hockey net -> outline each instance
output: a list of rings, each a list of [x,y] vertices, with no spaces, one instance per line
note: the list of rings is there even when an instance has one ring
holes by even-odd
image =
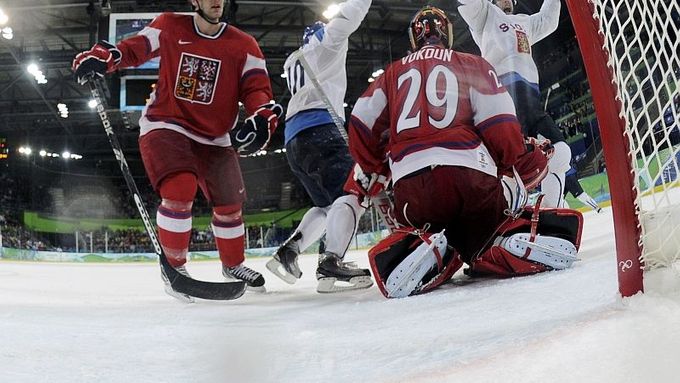
[[[629,296],[643,290],[644,271],[663,266],[678,269],[680,255],[680,112],[680,78],[680,2],[673,0],[566,0],[575,29],[589,80],[601,136],[610,187],[616,239],[619,289],[623,296]]]

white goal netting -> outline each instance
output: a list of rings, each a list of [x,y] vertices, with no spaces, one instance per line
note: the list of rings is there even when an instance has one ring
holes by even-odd
[[[609,53],[611,66],[613,70],[622,104],[622,112],[627,125],[626,132],[629,139],[633,170],[636,176],[637,203],[642,232],[643,260],[648,268],[672,265],[680,259],[680,86],[680,2],[674,0],[590,0],[604,38],[605,47]]]

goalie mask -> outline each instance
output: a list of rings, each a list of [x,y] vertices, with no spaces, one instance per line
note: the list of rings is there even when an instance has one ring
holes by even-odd
[[[411,21],[408,32],[412,48],[415,51],[420,49],[426,45],[442,44],[446,48],[451,49],[453,42],[453,35],[452,24],[442,9],[427,5],[418,11]]]
[[[302,40],[303,38],[303,45],[305,45],[309,42],[312,37],[318,33],[323,33],[323,28],[325,27],[325,23],[324,23],[320,21],[316,21],[315,23],[311,25],[306,27],[303,33]]]

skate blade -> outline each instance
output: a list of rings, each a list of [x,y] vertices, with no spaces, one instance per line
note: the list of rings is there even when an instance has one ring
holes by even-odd
[[[189,304],[191,303],[195,303],[195,302],[194,298],[188,295],[177,292],[176,291],[172,289],[171,285],[167,284],[164,287],[165,293],[170,296],[183,303]]]
[[[385,288],[389,298],[403,298],[412,294],[420,283],[422,279],[432,267],[436,265],[436,260],[433,255],[429,263],[423,258],[429,254],[426,252],[415,259],[409,260],[408,257],[398,265],[395,269],[389,276],[385,284]]]
[[[287,272],[284,267],[282,263],[273,258],[266,263],[266,268],[272,273],[278,277],[285,282],[292,285],[298,280],[295,276]]]
[[[265,285],[259,286],[251,286],[246,283],[246,287],[245,291],[257,293],[266,293],[266,287]],[[223,275],[224,280],[227,282],[245,282],[239,279],[226,276]]]
[[[335,293],[370,288],[373,284],[372,278],[369,276],[359,276],[351,278],[347,281],[339,281],[334,277],[319,278],[318,280],[317,293]]]
[[[267,293],[265,285],[257,287],[251,286],[247,286],[246,291],[252,292],[255,293]]]

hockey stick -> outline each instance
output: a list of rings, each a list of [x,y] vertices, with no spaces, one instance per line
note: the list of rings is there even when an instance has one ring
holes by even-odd
[[[301,64],[305,72],[320,96],[325,106],[344,141],[348,144],[349,142],[348,135],[344,128],[344,124],[332,105],[330,100],[325,93],[313,72],[301,49],[294,53],[295,57]],[[376,208],[380,217],[390,232],[394,232],[398,225],[389,214],[392,208],[392,201],[384,189],[377,194],[369,198],[371,202]]]
[[[173,289],[177,292],[199,298],[213,300],[230,300],[240,297],[245,292],[246,286],[245,282],[228,282],[220,283],[195,280],[180,273],[171,266],[157,238],[155,228],[143,203],[138,189],[130,171],[117,137],[114,132],[100,92],[95,79],[91,78],[88,81],[92,97],[96,102],[96,109],[121,170],[129,190],[132,194],[137,208],[143,221],[146,232],[150,239],[159,258],[162,273],[167,277]],[[126,118],[123,123],[128,123]]]

